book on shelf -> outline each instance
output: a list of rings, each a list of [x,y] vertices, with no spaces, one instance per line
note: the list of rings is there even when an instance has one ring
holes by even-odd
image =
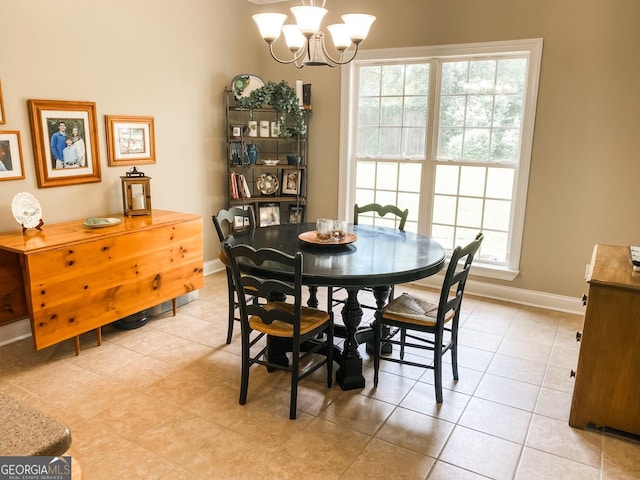
[[[237,184],[235,177],[235,172],[230,172],[230,181],[229,185],[231,197],[234,199],[239,199],[238,195]]]
[[[251,197],[251,193],[248,184],[244,175],[245,174],[240,174],[242,186],[242,189],[244,198],[249,198]]]
[[[248,184],[244,175],[236,172],[230,172],[230,185],[231,197],[234,199],[247,198],[251,198],[251,193]]]

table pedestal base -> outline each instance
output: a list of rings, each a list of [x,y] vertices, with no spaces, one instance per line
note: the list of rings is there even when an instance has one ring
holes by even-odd
[[[349,390],[361,388],[365,387],[365,380],[362,374],[362,358],[358,357],[359,358],[341,358],[341,363],[340,367],[336,373],[336,381],[343,390]]]

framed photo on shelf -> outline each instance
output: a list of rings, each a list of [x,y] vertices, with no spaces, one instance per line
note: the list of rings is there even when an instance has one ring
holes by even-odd
[[[290,205],[289,210],[289,214],[288,223],[293,224],[304,223],[304,214],[305,208],[304,206]]]
[[[286,195],[297,195],[300,193],[301,179],[302,172],[299,170],[292,170],[282,169],[282,193]]]
[[[150,164],[156,163],[155,152],[154,123],[154,117],[144,116],[121,116],[105,115],[108,159],[108,166]]]
[[[250,221],[248,217],[237,215],[238,216],[234,216],[233,223],[232,227],[233,231],[240,231],[246,229],[250,227]],[[250,207],[246,205],[241,207],[242,208],[246,210]]]
[[[20,136],[20,131],[0,131],[0,181],[7,180],[23,179],[25,178]]]
[[[94,102],[39,100],[29,99],[28,104],[38,185],[41,188],[97,182],[101,182],[101,177],[97,131],[96,107]]]
[[[280,225],[280,207],[279,203],[259,203],[259,226],[262,227],[269,226]]]

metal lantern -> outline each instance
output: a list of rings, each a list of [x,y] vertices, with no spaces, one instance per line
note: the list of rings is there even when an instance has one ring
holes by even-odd
[[[150,184],[150,177],[145,176],[143,172],[138,171],[137,167],[134,167],[127,172],[125,176],[121,176],[124,214],[126,216],[151,215],[152,211],[151,203]]]

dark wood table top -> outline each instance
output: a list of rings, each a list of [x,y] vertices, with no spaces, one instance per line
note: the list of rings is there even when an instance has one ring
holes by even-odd
[[[227,240],[231,245],[240,244],[249,244],[256,248],[270,247],[292,254],[298,251],[303,253],[303,280],[306,285],[343,287],[371,287],[397,284],[413,281],[433,275],[443,268],[445,261],[445,250],[439,243],[427,237],[411,232],[402,232],[396,229],[362,225],[350,226],[352,233],[358,237],[353,243],[342,245],[327,245],[308,243],[298,239],[300,233],[315,230],[315,222],[304,224],[290,224],[259,228],[254,231],[234,234]],[[290,272],[274,270],[268,267],[268,275],[285,280],[289,280]],[[257,273],[265,273],[264,268],[246,268]]]

